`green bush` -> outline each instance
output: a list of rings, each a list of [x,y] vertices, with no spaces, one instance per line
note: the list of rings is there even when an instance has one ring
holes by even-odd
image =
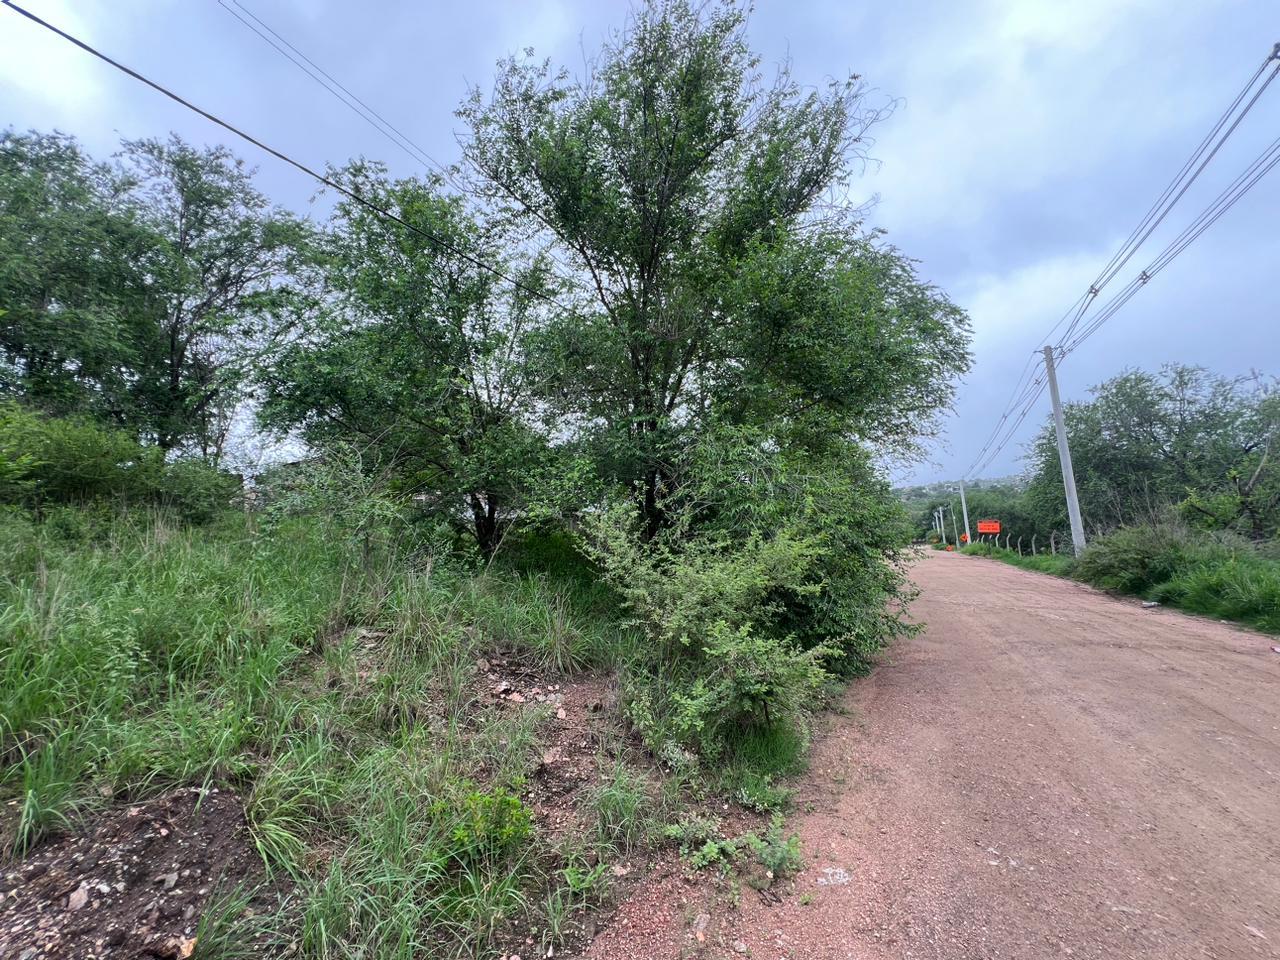
[[[433,806],[432,815],[454,824],[449,832],[449,845],[445,859],[465,865],[481,861],[506,860],[518,854],[532,833],[531,814],[519,797],[505,788],[500,787],[489,790],[471,789],[456,801],[442,801]]]
[[[811,698],[827,677],[822,662],[835,651],[825,647],[804,648],[793,638],[767,629],[777,606],[769,600],[775,589],[791,587],[803,578],[816,553],[816,544],[782,534],[769,539],[750,537],[742,547],[716,536],[644,542],[638,533],[630,504],[620,503],[591,519],[588,539],[606,577],[625,599],[652,644],[627,677],[628,711],[642,734],[670,762],[682,748],[710,761],[723,755],[729,737],[751,729],[798,723]]]
[[[1187,530],[1169,525],[1123,527],[1108,535],[1094,539],[1076,563],[1075,574],[1078,578],[1104,589],[1143,595],[1154,586],[1169,580],[1186,559],[1185,550],[1189,536]]]
[[[14,403],[0,404],[0,500],[45,508],[50,505],[109,502],[120,505],[156,505],[174,509],[188,521],[207,522],[228,506],[240,486],[237,478],[195,459],[166,460],[159,448],[143,446],[125,431],[113,429],[90,419],[48,417]]]
[[[1195,612],[1252,625],[1264,630],[1280,632],[1280,560],[1269,556],[1266,548],[1229,532],[1208,533],[1168,523],[1159,525],[1122,528],[1110,534],[1094,539],[1072,568],[1074,576],[1105,589],[1134,594]]]

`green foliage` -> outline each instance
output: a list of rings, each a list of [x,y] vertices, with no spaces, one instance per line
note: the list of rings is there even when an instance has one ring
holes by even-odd
[[[437,817],[452,819],[446,856],[464,866],[479,861],[508,860],[517,855],[531,835],[532,825],[529,811],[520,799],[505,788],[500,787],[489,791],[470,789],[457,801],[441,801],[432,811]]]
[[[1154,525],[1122,528],[1104,537],[1096,538],[1078,561],[1075,571],[1080,578],[1104,589],[1143,595],[1157,584],[1167,581],[1183,563],[1188,542],[1187,531],[1168,525]]]
[[[753,832],[748,833],[744,839],[747,848],[759,864],[765,868],[768,879],[781,878],[798,872],[803,866],[799,837],[793,834],[789,836],[785,834],[783,817],[776,815],[771,818],[770,826],[762,837]]]
[[[1212,375],[1199,366],[1167,365],[1157,374],[1131,370],[1094,388],[1092,401],[1068,405],[1065,414],[1082,511],[1089,527],[1103,532],[1124,525],[1159,525],[1169,507],[1178,505],[1185,521],[1206,530],[1230,530],[1259,541],[1280,534],[1280,405],[1273,386],[1256,377],[1230,378]],[[1027,494],[1034,510],[1059,529],[1066,529],[1058,456],[1051,428],[1046,426],[1032,449],[1033,479]]]
[[[719,538],[644,543],[637,532],[634,515],[627,504],[619,504],[592,519],[589,540],[607,578],[624,597],[651,642],[647,664],[630,675],[629,713],[644,735],[671,759],[671,747],[691,749],[710,761],[722,754],[727,733],[744,728],[794,722],[826,675],[821,666],[828,648],[799,649],[791,638],[762,631],[756,621],[768,615],[770,591],[797,581],[814,555],[812,544],[782,536],[767,540],[752,536],[741,550]]]
[[[605,577],[625,600],[650,643],[627,683],[628,714],[668,763],[683,765],[688,754],[721,761],[731,741],[747,742],[754,733],[800,731],[822,685],[832,672],[848,675],[865,668],[886,639],[909,630],[890,606],[905,596],[902,571],[893,558],[907,531],[904,519],[855,446],[829,439],[784,451],[771,448],[768,432],[727,426],[706,436],[688,454],[687,483],[659,502],[667,525],[649,539],[627,503],[621,501],[589,518],[584,526],[586,544]]]
[[[195,934],[195,946],[191,960],[250,960],[265,953],[286,948],[286,941],[277,927],[278,918],[253,912],[253,904],[256,891],[245,883],[229,887],[221,886],[214,889],[200,914]]]
[[[275,917],[281,925],[297,921],[305,955],[475,956],[518,914],[547,864],[535,854],[533,825],[519,785],[535,760],[543,712],[490,710],[474,700],[474,660],[506,638],[489,634],[489,624],[531,618],[535,603],[555,604],[552,583],[589,651],[616,651],[627,631],[606,616],[605,588],[577,589],[586,561],[562,550],[565,541],[530,542],[524,563],[552,555],[540,594],[519,594],[532,569],[513,569],[500,557],[479,573],[428,548],[398,511],[399,501],[374,484],[341,511],[341,470],[318,467],[311,485],[295,471],[287,490],[264,492],[275,503],[270,517],[225,512],[200,529],[175,524],[171,514],[58,508],[39,524],[20,512],[0,527],[6,565],[0,587],[0,802],[4,845],[19,852],[70,825],[100,800],[100,787],[139,800],[176,784],[229,781],[243,794],[253,840],[270,869],[300,878],[295,908]],[[640,783],[619,767],[600,789],[600,836],[622,848],[647,834]],[[258,929],[227,901],[205,920],[211,957]],[[570,858],[564,897],[577,907],[599,893],[600,872]],[[482,618],[461,599],[478,578],[490,609]],[[374,577],[366,577],[365,533],[372,534]]]
[[[1014,550],[1000,547],[985,543],[980,543],[963,547],[961,552],[965,554],[988,557],[1019,567],[1062,576],[1071,576],[1076,566],[1074,557],[1066,552],[1055,554],[1046,552],[1033,555],[1028,553],[1020,555]]]
[[[4,133],[0,137],[0,305],[0,361],[11,375],[4,378],[16,397],[52,414],[82,414],[123,429],[128,437],[218,460],[244,386],[249,360],[278,334],[297,298],[291,282],[303,273],[307,234],[297,220],[275,209],[253,188],[250,175],[225,147],[193,148],[177,138],[124,142],[118,165],[95,164],[69,136]]]
[[[651,818],[649,812],[652,806],[651,787],[645,779],[632,771],[623,763],[617,761],[605,775],[602,782],[592,796],[591,803],[596,815],[597,842],[601,847],[622,852],[629,852],[647,838]]]
[[[982,544],[964,548],[963,553],[990,556],[1021,567],[1076,578],[1108,590],[1140,596],[1194,612],[1250,625],[1266,631],[1280,633],[1280,559],[1265,554],[1258,545],[1231,533],[1208,534],[1170,521],[1161,524],[1124,527],[1092,540],[1080,559],[1062,555],[1022,556]]]
[[[267,364],[263,423],[278,429],[299,428],[311,444],[359,443],[372,467],[395,470],[397,487],[417,496],[419,508],[456,522],[462,518],[486,555],[497,549],[512,513],[524,505],[528,478],[545,454],[546,441],[530,426],[531,400],[522,341],[539,321],[538,300],[525,291],[541,287],[543,267],[522,268],[509,260],[508,244],[497,228],[480,222],[467,212],[460,197],[444,196],[435,183],[390,179],[380,165],[355,163],[332,175],[365,200],[338,200],[325,239],[324,274],[332,296],[307,320],[306,333],[275,353]],[[391,211],[413,228],[389,221],[368,209],[370,203]],[[524,285],[517,289],[484,264],[489,264]]]
[[[1272,632],[1280,632],[1280,560],[1263,556],[1252,543],[1231,534],[1206,534],[1169,523],[1163,525],[1123,528],[1093,541],[1074,567],[1074,575],[1101,588],[1139,595],[1210,616],[1238,621]]]
[[[951,396],[953,375],[968,366],[967,320],[942,294],[919,281],[909,260],[869,238],[848,218],[818,206],[826,190],[842,184],[863,158],[864,135],[881,116],[855,76],[819,91],[805,90],[783,66],[772,83],[759,83],[758,58],[747,48],[745,7],[661,0],[645,5],[606,45],[581,80],[532,59],[503,61],[490,98],[475,90],[459,112],[472,129],[466,153],[492,199],[585,270],[576,290],[585,308],[553,315],[535,339],[533,353],[549,407],[582,426],[581,439],[604,475],[634,492],[649,536],[665,523],[662,496],[685,481],[683,450],[717,421],[774,425],[774,442],[789,441],[779,425],[803,420],[821,433],[908,447]]]
[[[725,870],[738,866],[757,867],[760,871],[748,873],[748,881],[762,890],[774,881],[791,875],[803,868],[799,836],[785,834],[785,820],[775,813],[763,837],[753,830],[737,838],[724,838],[720,836],[718,825],[707,821],[692,820],[668,827],[665,833],[666,839],[678,843],[681,855],[692,869],[700,870],[715,866]]]
[[[189,521],[206,522],[225,509],[239,490],[238,479],[203,462],[189,459],[165,460],[159,448],[143,446],[127,433],[84,417],[49,417],[13,402],[0,403],[0,465],[0,500],[43,508],[47,505],[107,500],[118,505],[154,505],[172,508]]]

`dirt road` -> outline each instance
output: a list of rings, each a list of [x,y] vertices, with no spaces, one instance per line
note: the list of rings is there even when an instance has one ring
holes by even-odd
[[[819,738],[794,825],[802,837],[808,866],[778,903],[767,903],[744,887],[740,910],[717,909],[699,949],[687,928],[646,955],[750,955],[757,958],[1221,958],[1280,957],[1280,660],[1269,639],[1224,625],[1105,596],[1081,585],[986,560],[929,552],[914,567],[922,593],[914,614],[929,625],[920,636],[898,644],[871,677],[852,685],[840,715]]]

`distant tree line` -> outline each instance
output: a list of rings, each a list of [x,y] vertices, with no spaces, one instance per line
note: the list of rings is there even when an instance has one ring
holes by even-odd
[[[1280,395],[1274,381],[1257,374],[1235,377],[1218,375],[1196,366],[1170,363],[1157,372],[1127,371],[1093,388],[1090,400],[1067,404],[1064,413],[1086,533],[1098,535],[1120,528],[1176,520],[1194,529],[1232,532],[1258,542],[1280,537]],[[1029,447],[1027,475],[1019,482],[967,488],[971,522],[986,516],[998,518],[1013,537],[1038,535],[1042,544],[1052,531],[1069,531],[1055,435],[1050,422],[1044,426]],[[932,507],[945,500],[959,500],[954,494],[928,497],[914,505],[918,534],[930,529]]]

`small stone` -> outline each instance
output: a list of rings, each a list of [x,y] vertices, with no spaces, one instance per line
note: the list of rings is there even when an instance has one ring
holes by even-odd
[[[116,927],[107,929],[102,938],[102,943],[106,946],[112,947],[121,945],[125,939],[125,932],[122,928]]]
[[[489,661],[483,658],[481,658],[476,661],[476,668],[478,672],[485,673],[489,672],[491,668]]]
[[[742,941],[735,941],[732,946],[734,951],[739,954],[748,954],[748,946]]]
[[[67,908],[72,911],[81,909],[85,906],[88,900],[89,892],[89,887],[83,882],[68,896]]]
[[[157,882],[162,884],[163,889],[168,890],[173,889],[176,885],[178,881],[178,874],[176,871],[161,876],[157,878]]]
[[[512,702],[517,703],[522,703],[526,702],[525,696],[518,692],[513,692],[508,695],[507,699]]]
[[[564,708],[562,707],[557,710],[556,715],[558,719],[563,720],[567,719],[567,714]]]
[[[705,913],[701,913],[697,917],[694,924],[694,936],[698,943],[705,943],[706,939],[706,929],[711,919],[709,914]]]
[[[96,889],[101,893],[106,894],[111,892],[111,888],[108,884],[104,883],[98,883]]]

